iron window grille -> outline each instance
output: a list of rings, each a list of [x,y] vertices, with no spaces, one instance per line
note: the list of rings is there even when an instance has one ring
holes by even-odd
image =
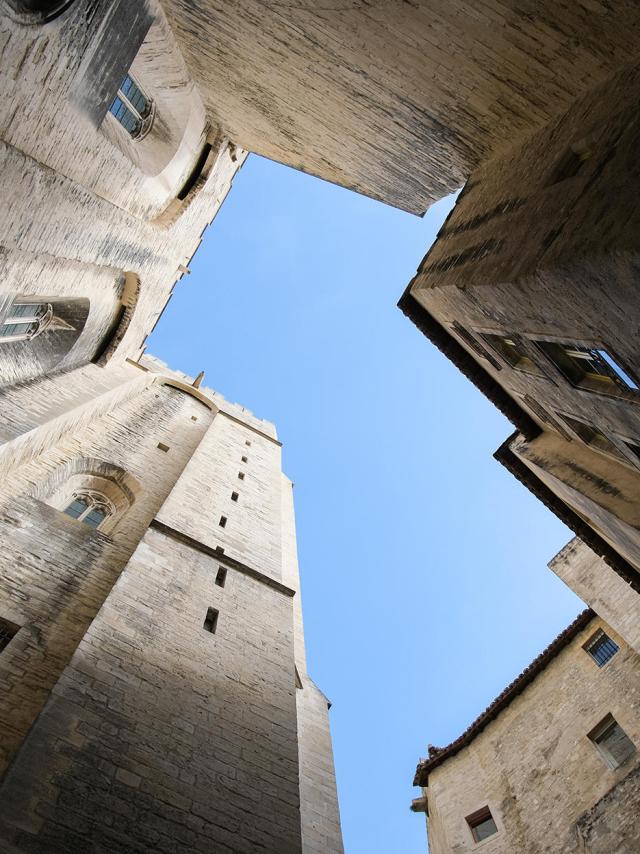
[[[153,115],[153,101],[146,96],[140,87],[130,74],[127,74],[121,84],[109,110],[115,118],[133,138],[140,138],[147,133],[151,126]]]
[[[596,663],[600,667],[604,666],[619,650],[619,646],[602,630],[598,630],[583,647]]]
[[[32,339],[43,332],[51,323],[53,316],[53,306],[48,303],[14,303],[0,326],[0,343],[7,343]]]
[[[610,351],[602,347],[590,347],[573,343],[561,343],[539,340],[535,342],[565,378],[574,386],[594,392],[616,397],[636,398],[640,394],[640,385]]]

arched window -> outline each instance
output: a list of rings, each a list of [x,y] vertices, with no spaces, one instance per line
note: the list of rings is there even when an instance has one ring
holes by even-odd
[[[53,306],[49,303],[38,303],[16,302],[10,308],[0,327],[0,343],[7,343],[32,339],[41,333],[50,325],[53,318]]]
[[[133,138],[140,138],[148,132],[151,126],[153,118],[153,102],[142,90],[130,74],[126,74],[110,107],[109,111]]]
[[[93,490],[81,490],[73,493],[73,497],[64,511],[67,515],[96,529],[100,528],[106,519],[114,514],[114,507],[107,497],[101,493]]]

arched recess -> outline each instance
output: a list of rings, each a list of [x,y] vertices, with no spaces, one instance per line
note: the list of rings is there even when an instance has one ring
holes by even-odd
[[[109,509],[101,523],[90,527],[98,527],[102,533],[109,534],[116,528],[126,513],[134,504],[141,491],[141,487],[138,481],[118,465],[94,458],[83,458],[79,457],[68,462],[56,469],[35,496],[51,506],[77,519],[77,515],[68,511],[78,498],[97,497],[99,502]]]
[[[130,272],[123,273],[124,281],[120,299],[120,305],[109,330],[98,347],[91,361],[101,367],[105,366],[113,356],[124,338],[129,327],[136,309],[140,293],[140,280],[137,274]]]
[[[88,298],[54,295],[22,295],[16,294],[0,300],[0,387],[12,384],[48,373],[54,369],[69,352],[81,335],[89,316],[90,302]]]
[[[76,1],[74,0],[2,0],[2,4],[7,10],[10,18],[19,23],[35,25],[47,23],[58,17]]]

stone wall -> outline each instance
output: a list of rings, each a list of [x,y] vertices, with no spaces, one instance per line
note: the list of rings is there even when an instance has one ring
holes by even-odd
[[[590,851],[635,854],[638,829],[637,771],[640,761],[640,753],[615,770],[608,767],[587,734],[610,713],[640,749],[640,698],[637,688],[640,675],[640,658],[617,633],[596,616],[505,709],[462,749],[429,772],[427,789],[430,854],[447,854],[477,850],[464,817],[488,805],[499,830],[482,844],[482,850],[496,854],[510,854],[514,852],[568,854]],[[621,649],[600,669],[582,646],[601,626]],[[598,844],[594,849],[584,848],[576,824],[586,825],[582,816],[596,806]],[[617,829],[626,827],[629,831],[624,841]]]

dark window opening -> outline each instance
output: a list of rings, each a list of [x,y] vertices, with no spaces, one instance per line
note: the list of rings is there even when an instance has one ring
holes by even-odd
[[[247,463],[248,461],[248,457],[243,455],[241,459],[242,463]]]
[[[452,325],[453,331],[479,356],[487,361],[497,370],[501,370],[502,366],[499,361],[492,356],[476,339],[473,334],[456,321]]]
[[[246,440],[245,443],[246,446],[250,447],[252,443],[250,442],[252,441]]]
[[[542,371],[530,356],[523,342],[518,336],[512,335],[486,334],[482,332],[481,336],[492,349],[502,357],[509,366],[516,370],[537,375],[543,375]]]
[[[0,653],[4,650],[19,630],[20,627],[15,624],[0,618]]]
[[[224,548],[220,546],[216,546],[215,551],[220,554],[224,554]]]
[[[470,829],[474,841],[479,842],[497,833],[497,827],[488,806],[483,808],[466,817],[466,821]]]
[[[216,575],[215,584],[220,587],[224,588],[226,581],[227,571],[224,567],[219,567]]]
[[[612,770],[618,768],[631,758],[636,752],[636,747],[619,724],[609,713],[588,736],[597,748],[603,758]]]
[[[603,433],[593,426],[563,414],[562,418],[576,435],[588,446],[614,457],[622,460],[626,459],[621,450]]]
[[[181,201],[185,199],[200,177],[212,147],[210,143],[204,145],[192,170],[181,189],[177,194],[177,198]]]
[[[588,150],[579,151],[571,147],[562,157],[554,169],[549,182],[550,185],[556,184],[573,177],[581,170],[584,164],[589,159],[590,153]]]
[[[204,629],[212,634],[216,632],[217,625],[219,613],[216,609],[212,608],[208,608],[205,620],[203,626]]]
[[[192,415],[191,418],[192,422],[193,420],[194,422],[198,420],[197,416]]]
[[[586,390],[611,396],[636,399],[640,391],[640,387],[635,379],[621,364],[619,360],[607,349],[571,343],[558,343],[539,340],[535,342],[555,366],[572,385]]]
[[[244,472],[240,472],[238,473],[238,477],[240,480],[244,480],[245,478],[245,474]]]
[[[219,526],[224,528],[225,526],[226,528],[227,518],[228,517],[223,516],[221,516],[219,522]]]
[[[237,502],[239,497],[239,494],[236,492],[232,492],[231,499],[232,501]]]
[[[600,668],[605,665],[619,650],[618,645],[602,630],[598,630],[587,642],[583,647],[589,654]]]
[[[157,445],[157,448],[164,452],[168,452],[170,447],[160,441]]]

